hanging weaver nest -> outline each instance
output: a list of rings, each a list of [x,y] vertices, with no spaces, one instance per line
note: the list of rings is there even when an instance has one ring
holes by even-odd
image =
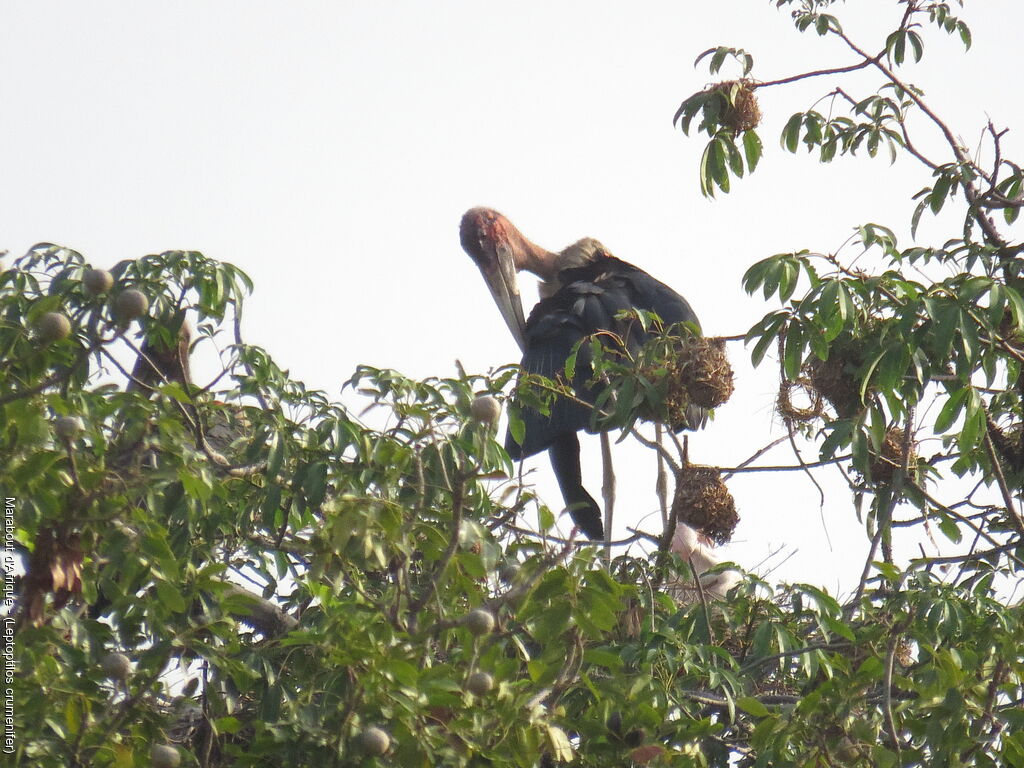
[[[663,393],[663,400],[668,423],[674,427],[694,427],[689,411],[693,408],[712,409],[724,404],[731,396],[734,390],[734,375],[725,350],[725,340],[719,337],[706,337],[688,335],[672,339],[671,351],[661,366],[643,368],[640,373],[655,383]],[[646,408],[641,416],[652,421],[653,416]]]
[[[725,102],[726,106],[720,120],[721,124],[735,132],[740,132],[754,129],[759,123],[761,119],[761,111],[754,90],[754,83],[747,79],[718,82],[710,90],[720,95]]]
[[[860,387],[855,374],[863,362],[860,352],[854,345],[854,340],[850,338],[841,342],[837,340],[830,350],[828,359],[823,361],[815,357],[806,365],[806,373],[812,387],[832,405],[839,417],[846,418],[855,415],[862,407]]]
[[[676,478],[676,488],[671,511],[678,521],[688,525],[718,544],[723,544],[729,541],[739,520],[732,495],[721,478],[718,468],[696,465],[687,465],[681,469]]]
[[[870,472],[872,480],[878,483],[890,483],[896,470],[903,466],[905,441],[905,435],[904,430],[898,427],[890,427],[887,431],[880,453],[872,452],[872,461],[870,465]],[[913,474],[916,470],[918,458],[912,441],[910,445],[910,454],[907,462],[908,473]]]
[[[795,380],[783,379],[781,382],[776,404],[777,411],[786,423],[801,422],[808,422],[822,417],[824,413],[824,405],[822,396],[808,377],[802,376]],[[798,393],[809,402],[809,406],[803,407],[794,404],[793,399],[794,392]]]
[[[676,367],[675,376],[670,380],[680,382],[675,386],[676,391],[683,389],[688,393],[690,403],[708,409],[713,409],[727,402],[734,391],[734,375],[725,350],[725,340],[719,337],[701,337],[691,336],[682,340],[679,358],[673,363]]]
[[[1011,424],[1003,428],[998,427],[993,421],[989,420],[987,428],[997,453],[1013,470],[1018,471],[1024,468],[1024,424],[1020,423]]]

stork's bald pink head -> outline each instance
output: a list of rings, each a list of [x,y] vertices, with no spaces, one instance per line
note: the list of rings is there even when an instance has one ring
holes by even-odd
[[[463,215],[460,225],[460,240],[463,248],[478,266],[501,314],[521,349],[525,349],[525,321],[515,273],[524,267],[523,254],[529,252],[530,247],[535,248],[503,215],[491,209],[478,207],[469,210]]]
[[[478,266],[482,270],[490,272],[496,266],[495,243],[502,239],[507,242],[508,238],[505,225],[514,230],[514,228],[503,215],[491,209],[479,207],[468,210],[463,216],[460,225],[460,239],[462,247]]]

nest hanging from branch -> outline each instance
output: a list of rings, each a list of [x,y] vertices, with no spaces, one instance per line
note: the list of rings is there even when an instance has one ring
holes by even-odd
[[[718,544],[729,542],[739,520],[733,497],[722,479],[718,468],[699,465],[687,465],[681,469],[676,478],[676,488],[671,511],[679,523],[685,523]]]
[[[855,373],[863,364],[862,355],[850,344],[835,344],[831,349],[827,361],[813,358],[806,368],[807,376],[812,387],[827,401],[831,404],[840,418],[847,418],[856,414],[863,406],[860,389]]]
[[[803,423],[816,420],[824,415],[824,404],[822,395],[808,377],[802,376],[795,380],[782,379],[776,403],[776,409],[786,423],[798,422]],[[806,398],[809,404],[804,408],[793,403],[793,393],[799,393]]]
[[[872,460],[870,466],[871,479],[877,483],[887,484],[892,482],[896,470],[903,466],[905,458],[906,439],[904,430],[894,426],[887,430],[883,444],[879,452],[872,452]],[[909,474],[913,476],[917,467],[918,459],[915,449],[915,445],[912,440],[909,446],[909,456],[906,460]]]
[[[1024,423],[1014,423],[1001,428],[988,416],[987,425],[987,430],[997,453],[1013,471],[1018,472],[1024,468]]]
[[[642,373],[662,390],[667,423],[674,427],[691,426],[688,411],[692,408],[714,409],[728,401],[735,389],[733,372],[725,350],[725,340],[719,337],[704,337],[693,335],[687,335],[673,340],[673,346],[664,363],[656,368],[644,369]],[[653,416],[646,408],[641,417],[653,421]]]
[[[725,350],[725,340],[719,337],[700,337],[692,336],[683,340],[678,361],[676,375],[669,380],[678,383],[674,389],[676,392],[683,390],[688,394],[690,404],[709,409],[716,408],[729,400],[734,391],[734,375]]]
[[[720,119],[721,124],[737,133],[754,129],[760,122],[762,116],[758,101],[754,91],[754,84],[748,79],[722,81],[708,89],[718,94],[725,100],[726,106]]]

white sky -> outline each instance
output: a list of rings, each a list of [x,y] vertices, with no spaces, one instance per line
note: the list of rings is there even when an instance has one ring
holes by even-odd
[[[359,363],[393,367],[413,376],[452,375],[456,358],[474,372],[517,360],[518,353],[476,270],[458,246],[457,226],[463,210],[481,204],[502,210],[533,240],[554,250],[589,235],[688,296],[709,334],[739,334],[771,307],[742,293],[739,279],[750,263],[774,253],[802,248],[834,252],[857,224],[874,221],[905,231],[913,193],[929,182],[916,163],[858,160],[822,167],[778,150],[778,131],[791,114],[835,86],[823,80],[760,91],[766,156],[757,174],[714,202],[700,197],[696,173],[704,141],[682,136],[670,123],[678,103],[710,80],[691,66],[698,53],[718,43],[744,47],[755,55],[754,77],[765,80],[854,60],[834,41],[796,33],[786,14],[767,2],[367,2],[8,2],[0,5],[0,246],[18,254],[42,239],[77,249],[98,266],[169,249],[193,249],[244,268],[257,282],[245,319],[246,340],[265,346],[295,376],[334,395]],[[835,550],[829,551],[813,486],[791,475],[746,475],[730,483],[744,519],[724,555],[751,568],[780,545],[794,554],[773,576],[837,587],[859,572],[867,544],[844,491],[835,494],[823,511]],[[927,31],[926,64],[906,74],[973,149],[989,115],[998,126],[1024,130],[1018,63],[1024,5],[1011,0],[967,4],[976,46],[964,57],[958,39]],[[732,346],[738,393],[707,431],[691,438],[691,458],[700,462],[734,465],[781,433],[773,412],[775,377],[768,368],[753,374],[744,351]],[[618,530],[655,509],[652,454],[620,449]],[[897,11],[892,2],[864,0],[836,7],[847,31],[876,51]],[[957,222],[950,217],[921,227],[936,245],[957,234]],[[535,462],[541,493],[555,505],[560,501],[544,457]],[[589,438],[587,485],[596,497],[601,485],[595,438]],[[843,86],[864,97],[878,80],[861,72]],[[1006,155],[1021,159],[1020,133],[1006,138]],[[938,148],[934,130],[921,132],[921,148]],[[766,461],[790,464],[787,453],[775,452]]]

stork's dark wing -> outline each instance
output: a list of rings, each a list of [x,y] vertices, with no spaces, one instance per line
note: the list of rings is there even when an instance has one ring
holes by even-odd
[[[146,339],[140,349],[141,355],[137,360],[132,372],[132,378],[127,387],[127,392],[144,388],[146,392],[167,382],[175,382],[185,387],[191,384],[190,364],[189,359],[192,334],[190,327],[186,322],[180,326],[177,343],[172,345],[160,339]]]
[[[699,323],[690,305],[680,294],[636,267],[613,257],[603,257],[586,266],[562,271],[559,278],[563,286],[554,296],[537,303],[526,324],[526,349],[521,365],[525,371],[554,379],[564,374],[565,361],[580,341],[601,330],[613,331],[623,337],[632,350],[647,341],[647,334],[634,323],[625,329],[615,317],[622,310],[639,309],[656,312],[667,326],[681,322]],[[511,455],[516,458],[532,455],[551,446],[559,436],[585,429],[590,431],[591,408],[560,397],[552,406],[549,416],[530,409],[523,409],[524,439],[521,446],[509,435],[505,443]],[[573,384],[580,399],[594,403],[599,389],[587,385],[591,375],[591,358],[587,344],[579,348]],[[703,425],[706,415],[703,409],[693,408],[686,426],[693,428]]]

